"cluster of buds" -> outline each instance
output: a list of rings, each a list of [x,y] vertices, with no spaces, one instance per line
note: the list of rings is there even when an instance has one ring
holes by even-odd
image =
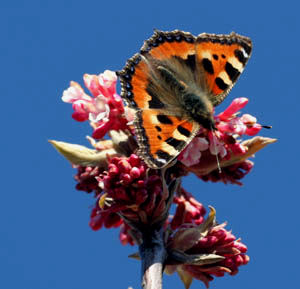
[[[207,288],[209,287],[209,282],[213,280],[213,276],[218,277],[222,277],[226,273],[233,275],[237,274],[239,266],[247,264],[250,258],[246,255],[247,247],[229,231],[225,229],[226,223],[217,226],[215,215],[215,211],[211,206],[211,211],[207,219],[198,225],[191,223],[183,224],[174,231],[169,237],[167,243],[167,247],[169,251],[169,259],[166,268],[166,273],[171,274],[176,271],[180,276],[181,280],[185,283],[186,289],[191,285],[193,278],[204,282]]]
[[[147,170],[147,168],[143,161],[135,154],[132,154],[128,157],[116,157],[111,159],[108,166],[108,170],[98,177],[99,185],[103,190],[104,193],[100,196],[99,201],[100,207],[105,211],[114,212],[118,212],[135,223],[141,221],[147,223],[148,223],[150,218],[154,218],[161,215],[164,209],[164,197],[161,178],[156,170]]]
[[[194,278],[203,281],[207,287],[213,276],[223,276],[225,272],[233,275],[238,272],[238,267],[247,263],[250,258],[246,255],[247,247],[225,229],[225,224],[217,225],[215,218],[215,210],[211,209],[209,216],[205,220],[206,208],[180,186],[180,178],[190,173],[194,174],[204,181],[221,182],[241,185],[241,179],[253,168],[253,163],[247,159],[268,144],[276,141],[268,138],[256,137],[242,142],[241,137],[256,135],[262,127],[253,116],[246,114],[239,116],[237,112],[249,102],[246,98],[235,99],[226,110],[214,117],[217,130],[212,132],[203,128],[178,157],[171,167],[158,170],[149,169],[135,152],[136,146],[134,130],[131,124],[135,114],[125,105],[116,91],[117,76],[113,72],[107,71],[99,75],[84,75],[84,82],[92,96],[87,95],[79,84],[75,82],[63,93],[62,100],[72,104],[74,111],[72,117],[78,121],[89,121],[93,129],[92,137],[88,137],[94,149],[77,145],[51,141],[55,148],[69,160],[77,170],[75,178],[77,182],[76,189],[94,194],[96,201],[91,213],[90,226],[94,229],[120,227],[120,240],[122,244],[141,244],[145,238],[142,232],[159,227],[163,230],[164,247],[167,252],[166,261],[162,259],[167,273],[178,272],[187,289]],[[172,203],[176,206],[174,216],[169,216],[169,210]],[[108,134],[109,138],[103,139]]]

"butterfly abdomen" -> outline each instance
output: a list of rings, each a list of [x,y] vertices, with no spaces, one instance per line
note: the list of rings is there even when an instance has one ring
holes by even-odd
[[[213,108],[211,104],[207,98],[203,95],[201,96],[193,93],[185,92],[182,97],[184,106],[184,110],[185,109],[187,114],[195,121],[201,125],[205,128],[210,130],[215,128],[215,126],[212,111],[213,113]]]

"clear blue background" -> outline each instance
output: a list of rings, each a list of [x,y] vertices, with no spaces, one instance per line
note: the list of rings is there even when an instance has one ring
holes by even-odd
[[[126,257],[137,248],[120,246],[117,230],[101,230],[94,233],[88,226],[90,207],[94,201],[91,196],[75,190],[72,176],[75,172],[67,162],[46,142],[49,138],[88,145],[85,136],[92,133],[88,125],[75,122],[71,118],[71,105],[62,103],[60,99],[70,80],[81,82],[83,73],[97,74],[107,69],[116,70],[121,69],[127,59],[137,52],[146,38],[150,37],[154,28],[165,30],[181,29],[196,34],[204,32],[217,33],[228,33],[234,31],[252,38],[254,45],[253,54],[243,74],[229,96],[217,111],[227,106],[233,98],[244,96],[251,100],[244,111],[255,115],[262,124],[273,125],[273,129],[261,131],[261,135],[279,138],[279,142],[256,154],[254,171],[245,178],[243,187],[229,185],[205,183],[193,177],[186,178],[184,186],[206,205],[212,205],[216,208],[219,222],[227,220],[234,234],[241,237],[248,246],[251,262],[234,277],[218,278],[211,284],[211,288],[251,289],[258,288],[297,288],[299,265],[299,102],[299,52],[300,38],[299,7],[296,1],[161,1],[57,1],[1,1],[0,8],[1,133],[0,256],[0,289],[61,289],[114,288],[139,288],[140,269],[138,262]],[[164,288],[184,288],[177,277],[165,277]],[[202,283],[195,281],[191,288],[205,288]]]

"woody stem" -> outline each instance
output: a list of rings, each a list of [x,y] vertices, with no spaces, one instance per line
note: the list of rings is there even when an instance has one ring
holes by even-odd
[[[154,228],[149,228],[142,233],[142,243],[139,247],[139,251],[141,259],[142,265],[142,289],[162,289],[162,276],[164,267],[164,263],[167,257],[167,253],[165,249],[164,242],[163,234],[164,232],[163,228],[161,226]]]

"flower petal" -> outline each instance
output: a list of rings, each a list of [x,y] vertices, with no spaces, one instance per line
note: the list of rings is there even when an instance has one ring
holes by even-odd
[[[243,98],[238,98],[234,99],[230,105],[221,113],[217,116],[218,118],[222,120],[226,120],[229,118],[230,118],[237,112],[241,109],[248,103],[248,100],[249,99],[241,97]]]

